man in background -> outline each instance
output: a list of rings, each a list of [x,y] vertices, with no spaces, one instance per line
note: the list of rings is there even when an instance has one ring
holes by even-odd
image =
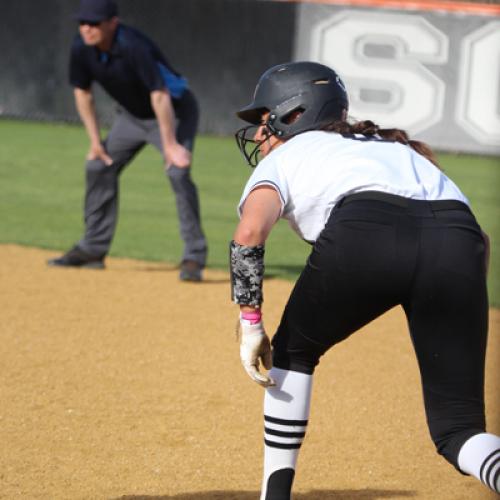
[[[201,227],[197,189],[190,177],[191,155],[198,122],[198,108],[196,100],[186,81],[168,62],[154,43],[139,31],[119,22],[117,4],[112,0],[82,0],[76,18],[79,23],[79,33],[75,38],[71,49],[70,66],[70,82],[74,89],[76,107],[90,140],[86,166],[85,232],[81,240],[63,256],[48,261],[49,265],[67,267],[104,268],[104,260],[109,250],[115,230],[118,212],[119,176],[123,169],[146,144],[153,144],[163,155],[167,174],[175,194],[181,236],[184,242],[184,251],[181,261],[180,279],[186,281],[200,281],[206,260],[207,244]],[[121,106],[106,139],[102,142],[95,108],[92,87],[94,80]]]

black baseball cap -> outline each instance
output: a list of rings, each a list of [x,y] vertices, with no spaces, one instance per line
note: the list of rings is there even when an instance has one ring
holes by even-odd
[[[112,0],[81,0],[79,10],[74,16],[76,20],[80,21],[99,22],[107,20],[118,15],[118,9],[116,3]]]

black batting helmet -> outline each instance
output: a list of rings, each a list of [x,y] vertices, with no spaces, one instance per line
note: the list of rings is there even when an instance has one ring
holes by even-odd
[[[305,131],[321,129],[325,125],[333,121],[341,119],[344,111],[348,110],[348,97],[343,83],[335,71],[327,66],[314,62],[308,62],[304,61],[281,64],[270,68],[261,76],[255,90],[253,101],[236,113],[238,117],[254,125],[261,125],[261,117],[266,112],[270,112],[265,124],[270,135],[274,135],[282,139],[286,139]],[[258,146],[248,155],[245,149],[246,144],[253,141],[245,136],[251,127],[246,127],[236,133],[238,145],[249,163],[254,167],[258,160]],[[296,119],[290,120],[292,113]]]

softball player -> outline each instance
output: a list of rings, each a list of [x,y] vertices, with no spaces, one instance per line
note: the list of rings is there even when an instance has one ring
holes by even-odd
[[[428,426],[438,452],[462,473],[472,475],[498,493],[499,489],[500,438],[485,431],[484,370],[488,316],[486,281],[489,241],[480,228],[463,193],[439,169],[430,149],[423,143],[409,140],[405,132],[397,129],[379,129],[372,121],[347,122],[348,99],[343,83],[332,69],[310,61],[277,65],[264,73],[258,83],[252,103],[238,112],[238,116],[251,124],[236,133],[238,145],[249,163],[257,167],[246,184],[239,206],[240,220],[229,248],[233,301],[240,305],[241,342],[240,355],[244,367],[252,379],[267,389],[264,397],[265,451],[261,500],[290,499],[297,457],[307,429],[314,368],[323,354],[331,347],[396,305],[404,307],[421,374]],[[265,240],[279,217],[287,219],[294,230],[313,246],[310,256],[292,292],[272,342],[273,354],[261,320]],[[259,371],[259,361],[270,370],[269,375]]]

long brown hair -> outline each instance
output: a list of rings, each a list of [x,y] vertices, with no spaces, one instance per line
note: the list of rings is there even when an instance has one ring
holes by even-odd
[[[429,146],[422,142],[410,139],[405,131],[397,128],[381,128],[373,122],[369,120],[358,121],[351,123],[339,120],[331,123],[323,127],[322,130],[334,132],[341,134],[361,134],[367,137],[372,137],[376,135],[385,140],[396,142],[409,146],[436,166],[440,168],[437,160],[433,152]]]

